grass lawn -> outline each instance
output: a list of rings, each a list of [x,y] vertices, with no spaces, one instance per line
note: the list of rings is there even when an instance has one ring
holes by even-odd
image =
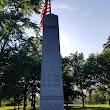
[[[0,110],[14,110],[14,107],[12,106],[8,106],[10,107],[7,106],[5,107],[0,107]],[[30,106],[29,108],[28,106],[26,110],[30,110]],[[20,110],[23,110],[23,107],[20,107]],[[16,107],[16,110],[18,110],[18,107]]]
[[[75,105],[71,104],[69,105],[70,109],[68,110],[110,110],[110,106],[108,105],[103,104],[101,105],[85,105],[84,109],[82,106],[83,105]]]
[[[110,110],[110,106],[108,105],[85,105],[85,108],[82,108],[82,105],[79,105],[69,104],[69,109],[67,110]],[[0,107],[0,110],[13,110],[14,107]],[[24,110],[22,108],[21,106],[21,110]],[[29,110],[29,107],[26,109]],[[16,106],[16,108],[17,108],[17,107]]]

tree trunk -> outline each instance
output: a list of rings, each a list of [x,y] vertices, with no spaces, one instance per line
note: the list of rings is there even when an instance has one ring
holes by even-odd
[[[0,99],[0,108],[2,106],[1,102],[2,102]]]
[[[84,98],[84,96],[82,100],[83,104],[83,107],[85,107]]]
[[[68,101],[66,101],[66,107],[68,107]]]
[[[14,99],[14,110],[16,110],[16,105],[15,96]]]
[[[65,98],[65,101],[64,110],[67,110],[68,108],[68,102]]]
[[[90,101],[89,103],[91,106],[92,102],[91,97],[90,95]]]
[[[33,110],[36,110],[35,103],[36,103],[35,98],[36,94],[35,96],[36,92],[35,94],[36,88],[35,79],[33,82],[32,95],[33,106]]]
[[[89,100],[90,98],[89,104],[91,105],[92,104],[92,100],[91,97],[92,91],[90,89],[89,94]]]
[[[82,94],[82,99],[83,107],[85,107],[84,98],[83,92]]]
[[[67,110],[68,108],[68,100],[65,100],[64,110]]]
[[[18,110],[20,110],[19,103],[18,105]]]
[[[32,94],[32,104],[33,110],[36,110],[35,103],[36,103],[35,98],[36,94],[35,96],[35,90],[36,88],[34,84],[33,83]]]
[[[34,95],[33,100],[33,110],[37,109],[36,108],[35,105],[36,101],[35,100],[35,93],[32,95]]]
[[[33,88],[32,90],[32,96],[31,103],[31,107],[33,107]]]
[[[14,105],[14,110],[16,110],[16,107]]]
[[[26,90],[24,90],[24,103],[23,110],[26,110],[26,106],[27,106],[26,102],[27,98]]]
[[[36,109],[35,104],[36,103],[35,100],[35,94],[33,88],[32,90],[32,101],[31,106],[32,104],[33,110],[35,110]]]
[[[109,100],[109,106],[110,104],[110,98]]]

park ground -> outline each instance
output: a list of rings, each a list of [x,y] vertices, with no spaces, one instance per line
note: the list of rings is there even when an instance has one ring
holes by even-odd
[[[79,105],[69,104],[69,106],[67,110],[110,110],[110,106],[108,105],[103,105],[105,104],[101,105],[85,105],[85,107],[82,107],[82,105]],[[13,110],[14,107],[10,107],[12,106],[8,107],[0,107],[0,110]],[[30,110],[31,108],[28,107],[26,110]],[[22,106],[21,109],[19,110],[22,110]],[[17,107],[16,106],[16,108],[17,108]]]

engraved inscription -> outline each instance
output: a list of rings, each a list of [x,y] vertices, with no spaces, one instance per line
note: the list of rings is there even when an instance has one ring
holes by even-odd
[[[45,84],[41,84],[41,87],[47,87],[47,85]]]
[[[52,86],[56,87],[60,87],[60,84],[55,84]]]
[[[45,77],[45,74],[41,75],[44,77]]]
[[[51,79],[48,79],[49,84],[51,81]]]
[[[51,74],[48,74],[48,77],[51,77]]]
[[[60,82],[60,79],[55,79],[52,81],[56,82]]]
[[[47,86],[52,88],[52,84],[47,84],[49,85]]]
[[[59,74],[43,74],[42,77],[42,82],[41,87],[50,88],[50,89],[55,87],[56,88],[60,88],[62,86],[60,85],[61,81],[60,76],[62,75]]]
[[[61,108],[63,104],[60,102],[58,102],[54,103],[56,102],[53,103],[49,102],[51,103],[47,102],[45,103],[41,103],[41,105],[44,109],[44,107],[49,108],[53,107],[52,108],[54,107]]]
[[[41,100],[63,100],[63,96],[41,96]]]
[[[56,78],[60,77],[60,74],[53,74],[53,77]]]
[[[45,82],[45,79],[43,79],[43,82]]]

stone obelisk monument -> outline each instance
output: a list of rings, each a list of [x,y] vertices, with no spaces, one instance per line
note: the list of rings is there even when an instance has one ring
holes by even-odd
[[[58,16],[53,14],[49,14],[45,16],[44,15],[43,22],[43,36],[42,53],[42,61],[41,78],[40,96],[40,110],[64,110],[64,103],[63,88],[62,77],[61,60],[60,50],[59,37],[59,29],[58,20]]]

